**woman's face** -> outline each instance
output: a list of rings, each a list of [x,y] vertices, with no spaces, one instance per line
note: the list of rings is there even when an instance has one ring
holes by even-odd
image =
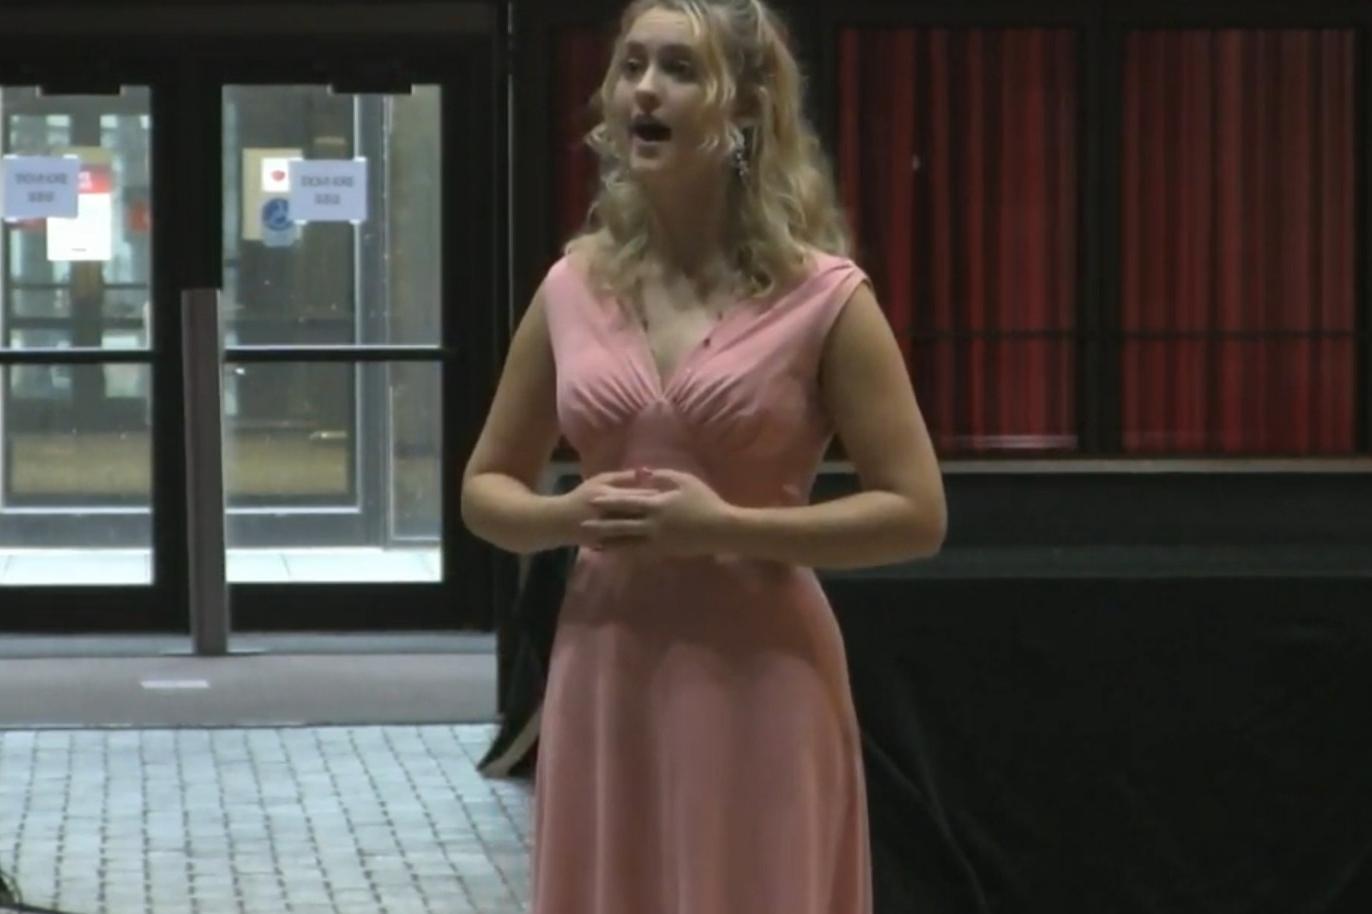
[[[710,152],[700,149],[708,121],[703,83],[704,65],[688,18],[682,13],[656,8],[642,13],[627,32],[613,95],[615,119],[627,142],[629,170],[641,179],[654,182],[698,178],[723,165],[724,155],[717,149]]]

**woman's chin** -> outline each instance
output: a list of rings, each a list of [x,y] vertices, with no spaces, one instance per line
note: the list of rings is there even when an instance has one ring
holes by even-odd
[[[631,175],[641,181],[657,181],[670,174],[670,170],[662,159],[635,156],[630,159],[629,170]]]
[[[660,170],[667,158],[663,149],[650,147],[646,148],[636,147],[630,153],[630,164],[638,170]]]
[[[702,190],[719,179],[723,169],[713,167],[711,162],[674,159],[667,157],[654,157],[631,155],[627,169],[630,177],[644,186],[660,189],[670,187],[693,191]]]

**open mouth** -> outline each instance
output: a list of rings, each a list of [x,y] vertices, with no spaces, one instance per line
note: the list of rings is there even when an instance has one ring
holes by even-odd
[[[669,127],[656,119],[646,116],[639,116],[634,118],[631,124],[631,132],[637,138],[646,142],[663,142],[670,139],[672,131]]]

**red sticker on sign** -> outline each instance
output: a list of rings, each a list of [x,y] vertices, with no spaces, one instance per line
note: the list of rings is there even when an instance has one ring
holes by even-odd
[[[78,193],[83,194],[105,194],[110,193],[112,186],[112,171],[109,165],[89,164],[83,163],[78,178]]]

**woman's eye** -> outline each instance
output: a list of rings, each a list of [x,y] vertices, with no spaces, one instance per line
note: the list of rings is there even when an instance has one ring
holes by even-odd
[[[661,66],[664,71],[677,79],[686,80],[694,79],[695,71],[693,64],[689,60],[679,59],[674,59],[663,62]],[[626,76],[633,77],[642,73],[647,65],[644,60],[636,58],[626,58],[621,66],[621,71]]]

